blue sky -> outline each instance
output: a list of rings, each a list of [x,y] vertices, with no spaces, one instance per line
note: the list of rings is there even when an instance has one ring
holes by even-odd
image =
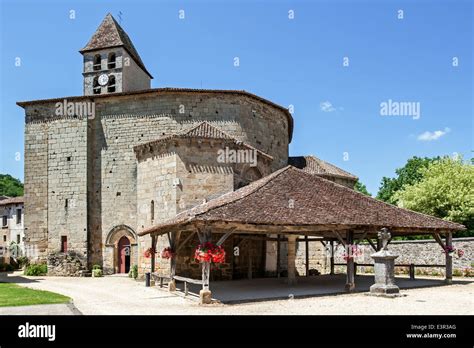
[[[15,101],[78,95],[82,94],[82,57],[78,52],[87,42],[106,14],[110,12],[118,19],[118,12],[122,11],[122,25],[132,39],[146,66],[155,78],[151,87],[177,87],[231,89],[244,89],[285,106],[294,105],[295,130],[290,155],[313,154],[357,175],[373,195],[377,192],[382,176],[390,176],[412,156],[449,155],[456,152],[470,159],[473,140],[473,6],[471,1],[246,1],[43,1],[1,0],[0,101],[0,171],[23,179],[23,149],[24,113]],[[419,103],[421,113],[418,120],[411,116],[380,116],[380,103],[389,101]],[[234,56],[240,59],[240,67],[234,67]],[[179,10],[184,10],[185,19],[179,19]],[[21,58],[21,66],[15,66],[16,57]],[[349,58],[349,66],[343,66],[344,57]],[[75,19],[70,19],[70,10],[75,10]],[[458,66],[453,66],[453,56],[458,58]],[[294,11],[294,19],[289,18],[289,10]],[[403,19],[399,19],[399,10],[403,10]]]

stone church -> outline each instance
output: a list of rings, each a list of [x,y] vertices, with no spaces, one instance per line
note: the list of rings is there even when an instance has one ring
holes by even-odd
[[[125,273],[136,264],[142,273],[147,267],[143,254],[150,242],[136,236],[138,232],[199,204],[240,188],[290,164],[309,172],[352,188],[358,178],[313,156],[289,157],[289,146],[293,132],[293,117],[287,109],[273,102],[245,91],[178,88],[151,88],[152,77],[129,37],[109,13],[80,53],[83,57],[83,95],[41,100],[17,102],[25,111],[25,242],[34,252],[31,256],[48,263],[49,274],[81,276],[95,265],[103,267],[105,274]],[[223,269],[215,277],[223,279],[275,275],[274,251],[262,241],[253,240],[239,255],[228,260],[228,269]],[[190,275],[200,271],[198,265],[192,265],[192,250],[184,250],[180,271]],[[166,238],[160,238],[158,252],[169,243]],[[231,249],[239,241],[229,240]]]

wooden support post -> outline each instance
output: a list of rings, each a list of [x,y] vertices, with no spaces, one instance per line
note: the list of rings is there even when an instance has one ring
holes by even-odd
[[[309,236],[305,235],[305,263],[306,261],[305,267],[306,277],[310,276],[309,275],[309,242],[308,237]]]
[[[168,291],[172,292],[176,291],[176,282],[174,278],[176,271],[176,257],[174,257],[170,259],[170,280],[168,284]],[[173,232],[172,234],[169,233],[167,234],[170,246],[172,250],[175,250],[176,244],[176,237],[177,232]]]
[[[353,243],[353,238],[354,234],[352,231],[348,231],[347,233],[346,231],[346,254],[351,257],[348,257],[347,260],[346,281],[345,289],[349,292],[355,289],[355,285],[354,260],[352,256],[352,252],[351,248]]]
[[[446,247],[445,251],[446,263],[446,267],[445,272],[446,270],[445,282],[448,284],[452,284],[452,279],[453,265],[452,256],[448,251],[448,250],[452,250],[452,233],[447,231],[446,235],[446,239],[445,243]]]
[[[375,252],[376,252],[378,251],[376,246],[375,245],[372,241],[372,240],[368,238],[366,239],[367,241]]]
[[[288,264],[288,285],[292,285],[296,284],[296,242],[297,236],[295,235],[288,235],[288,254],[287,258]]]
[[[202,272],[203,290],[209,290],[209,286],[210,270],[210,262],[203,262],[202,265]]]
[[[187,296],[188,294],[188,283],[186,282],[184,282],[184,296]]]
[[[415,267],[413,263],[412,262],[409,266],[409,274],[410,280],[415,280]]]
[[[176,262],[175,258],[172,258],[170,262],[170,280],[168,284],[168,289],[171,293],[172,292],[176,291],[176,282],[174,278],[176,269]]]
[[[280,278],[280,263],[281,255],[280,256],[281,249],[280,240],[280,236],[278,233],[277,238],[277,264],[276,266],[277,278]]]
[[[357,276],[357,263],[354,262],[354,276]]]
[[[330,275],[334,275],[334,241],[331,240],[330,243]]]
[[[251,247],[247,250],[249,250],[248,257],[248,279],[251,280],[252,278],[252,251]]]
[[[199,293],[200,299],[199,304],[210,304],[212,301],[211,292],[209,288],[210,268],[210,262],[202,262],[202,288]],[[199,232],[200,238],[200,242],[203,243],[207,242],[211,240],[211,230],[206,230],[200,233]]]

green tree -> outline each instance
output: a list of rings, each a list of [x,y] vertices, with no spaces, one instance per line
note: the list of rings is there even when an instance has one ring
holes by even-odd
[[[365,185],[358,180],[356,181],[354,188],[355,190],[366,195],[371,196],[371,195],[368,191]]]
[[[425,168],[421,168],[420,172],[422,179],[418,182],[412,185],[407,185],[395,194],[399,206],[455,222],[464,224],[469,230],[456,236],[474,236],[474,166],[468,163],[464,163],[461,159],[453,159],[446,157],[431,163]]]
[[[0,195],[8,196],[11,197],[22,196],[23,194],[23,185],[20,180],[14,178],[10,175],[6,174],[0,174]]]
[[[440,159],[440,157],[430,158],[422,158],[414,156],[413,158],[409,159],[403,167],[396,169],[397,176],[393,178],[383,177],[379,191],[376,197],[377,198],[388,203],[397,204],[398,199],[396,197],[396,193],[401,190],[402,190],[405,185],[411,185],[415,184],[421,180],[423,176],[420,169],[426,168],[430,163]]]

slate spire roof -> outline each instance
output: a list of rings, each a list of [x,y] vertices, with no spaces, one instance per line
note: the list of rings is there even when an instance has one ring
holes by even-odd
[[[110,13],[108,13],[85,47],[80,52],[82,53],[106,48],[119,47],[124,47],[139,66],[153,79],[152,75],[147,70],[132,42],[128,35]]]

